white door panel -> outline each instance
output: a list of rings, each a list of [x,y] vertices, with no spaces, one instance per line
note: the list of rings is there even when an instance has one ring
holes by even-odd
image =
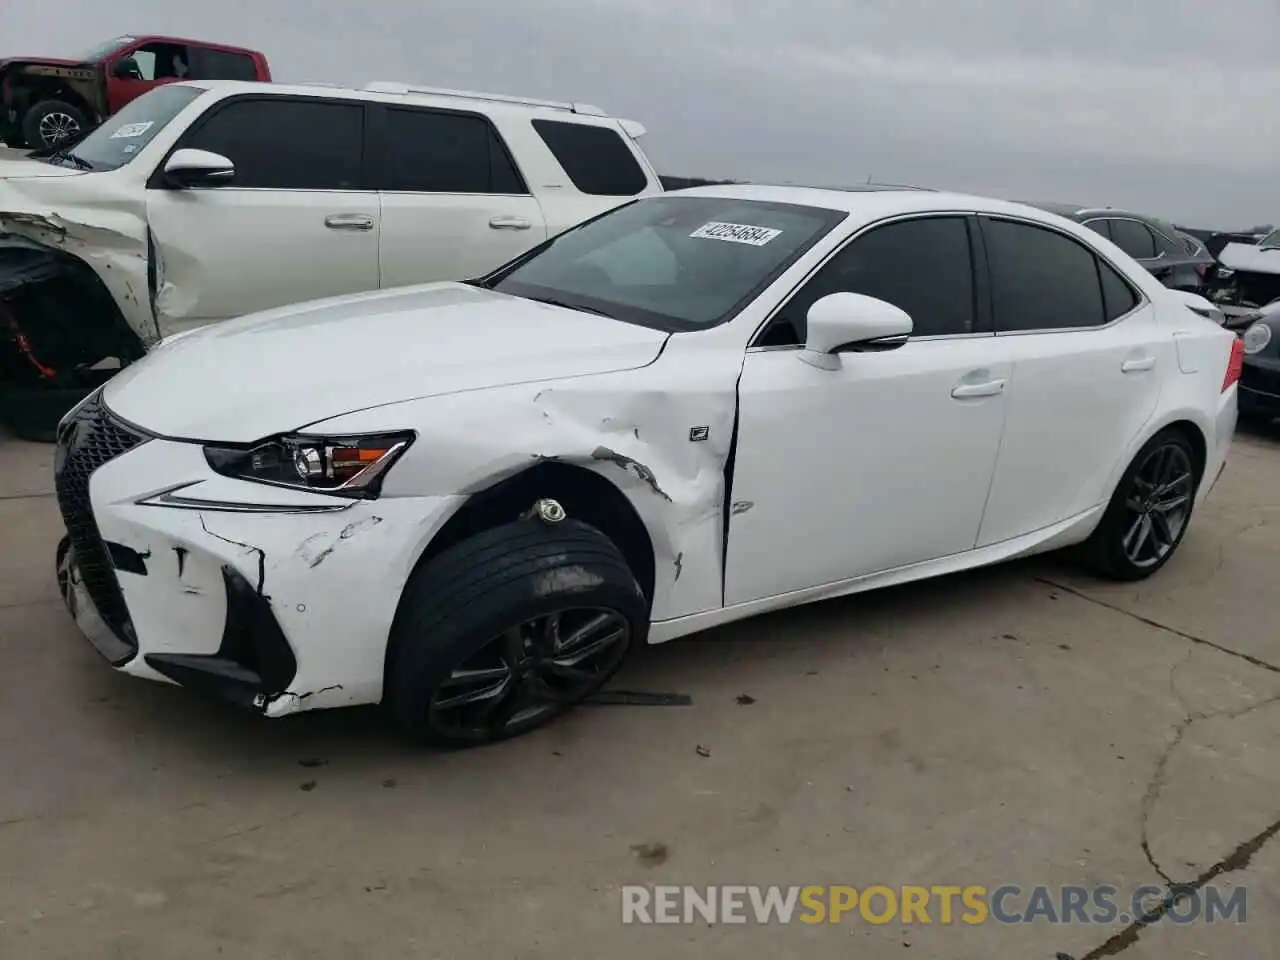
[[[379,202],[375,192],[224,188],[147,191],[148,221],[155,240],[157,267],[157,311],[163,335],[199,322],[224,319],[305,300],[378,289]]]
[[[394,287],[443,280],[461,280],[479,276],[507,262],[546,239],[546,226],[539,202],[531,196],[384,192],[381,196],[382,213],[380,254],[381,286]]]
[[[821,370],[801,361],[794,350],[749,351],[742,372],[726,577],[726,603],[734,604],[966,551],[974,548],[1001,439],[1011,365],[996,358],[994,337],[912,341],[897,350],[878,353],[843,353],[838,370]]]
[[[978,546],[984,546],[1039,529],[1084,511],[1109,496],[1104,486],[1115,462],[1155,412],[1163,379],[1177,364],[1171,341],[1160,329],[1149,304],[1105,329],[1002,335],[997,337],[1015,366],[1007,394],[1008,410],[1004,437]]]

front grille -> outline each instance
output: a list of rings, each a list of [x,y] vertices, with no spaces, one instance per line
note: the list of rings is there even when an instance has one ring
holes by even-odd
[[[119,422],[102,403],[99,392],[87,402],[59,432],[55,466],[55,485],[59,506],[84,586],[103,621],[120,640],[136,650],[137,642],[127,608],[108,551],[94,519],[89,495],[90,477],[96,469],[149,439],[146,435]]]

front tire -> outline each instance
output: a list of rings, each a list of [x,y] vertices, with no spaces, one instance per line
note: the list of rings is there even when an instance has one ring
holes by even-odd
[[[44,100],[33,105],[27,112],[22,121],[23,133],[27,145],[33,149],[44,149],[52,147],[61,142],[78,137],[88,127],[88,120],[79,108],[58,100]]]
[[[1184,433],[1176,429],[1165,429],[1144,445],[1123,475],[1098,527],[1081,548],[1082,559],[1095,573],[1113,580],[1134,581],[1149,577],[1167,563],[1183,539],[1191,517],[1202,468],[1192,445]]]
[[[451,547],[416,570],[408,581],[390,634],[384,693],[398,721],[416,739],[446,748],[476,746],[520,735],[550,722],[599,689],[615,674],[630,650],[646,641],[649,604],[617,546],[594,527],[571,519],[551,524],[528,518],[484,532]]]

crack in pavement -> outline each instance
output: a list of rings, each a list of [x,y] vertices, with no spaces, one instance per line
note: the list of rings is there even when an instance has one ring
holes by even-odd
[[[1196,644],[1208,647],[1237,658],[1271,672],[1280,674],[1280,667],[1250,654],[1235,650],[1207,639],[1180,630],[1114,604],[1091,596],[1074,587],[1044,577],[1034,576],[1034,581],[1065,591],[1081,599],[1121,614]]]
[[[1155,858],[1149,843],[1149,818],[1166,783],[1166,772],[1171,756],[1184,740],[1191,727],[1200,720],[1221,719],[1234,720],[1260,709],[1280,702],[1280,693],[1236,710],[1192,711],[1176,684],[1176,672],[1190,660],[1192,648],[1188,648],[1187,655],[1173,665],[1169,673],[1170,691],[1183,710],[1183,715],[1158,761],[1141,802],[1141,849],[1151,867],[1166,885],[1166,890],[1158,906],[1137,918],[1125,928],[1079,959],[1098,960],[1120,954],[1137,942],[1145,928],[1159,921],[1174,908],[1218,876],[1246,868],[1256,853],[1280,831],[1280,819],[1274,822],[1257,834],[1240,843],[1232,852],[1215,863],[1191,881],[1179,882],[1173,880]],[[1280,667],[1258,658],[1182,631],[1115,605],[1090,596],[1070,586],[1042,577],[1033,577],[1037,581],[1174,635],[1191,643],[1208,647],[1271,672],[1280,673]],[[1076,960],[1071,955],[1060,952],[1055,955],[1061,960]]]
[[[1083,956],[1079,960],[1095,960],[1118,955],[1137,942],[1143,929],[1159,921],[1178,904],[1197,892],[1216,877],[1241,870],[1247,867],[1256,853],[1280,831],[1280,819],[1259,833],[1238,845],[1232,853],[1220,860],[1189,883],[1171,885],[1157,907],[1138,918],[1126,928]],[[1059,960],[1076,960],[1070,954],[1058,953]]]

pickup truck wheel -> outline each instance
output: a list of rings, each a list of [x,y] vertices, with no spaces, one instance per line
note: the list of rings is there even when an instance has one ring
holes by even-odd
[[[64,140],[78,136],[86,127],[88,120],[78,108],[59,100],[45,100],[37,103],[28,110],[22,122],[24,136],[28,145],[34,149],[50,148]]]
[[[1081,559],[1097,574],[1113,580],[1134,581],[1149,577],[1167,563],[1183,539],[1190,520],[1199,483],[1199,469],[1195,452],[1184,434],[1175,429],[1166,429],[1155,436],[1140,450],[1122,477],[1098,527],[1081,548]]]
[[[548,723],[603,686],[620,667],[628,652],[647,637],[648,607],[642,591],[619,549],[597,529],[569,518],[553,524],[527,518],[481,533],[450,548],[420,567],[408,580],[391,632],[387,658],[386,697],[399,723],[418,740],[444,747],[469,747],[510,738]]]

